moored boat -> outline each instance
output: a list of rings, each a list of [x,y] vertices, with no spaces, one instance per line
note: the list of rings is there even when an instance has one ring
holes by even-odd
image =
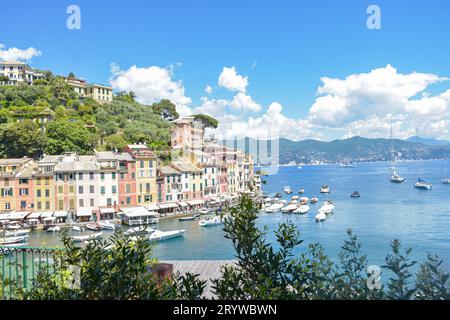
[[[324,213],[324,214],[328,215],[334,212],[335,206],[331,203],[333,202],[326,201],[323,206],[319,209],[319,213]]]
[[[355,191],[351,194],[351,198],[359,198],[360,196],[359,192],[357,191]]]
[[[298,193],[300,194],[304,194],[305,190],[303,189],[299,189]]]
[[[116,226],[116,225],[111,222],[107,220],[106,221],[102,221],[98,223],[98,227],[99,226],[101,230],[115,230]]]
[[[278,203],[274,204],[267,208],[265,210],[266,213],[272,213],[279,212],[284,206],[284,204],[282,203]]]
[[[290,186],[285,186],[283,189],[286,194],[292,194],[292,188],[291,190]]]
[[[287,205],[288,206],[282,208],[281,211],[283,213],[291,213],[298,208],[298,205],[296,204],[291,204]]]
[[[179,230],[167,231],[155,230],[149,237],[150,241],[161,241],[175,238],[184,236],[186,230]]]
[[[317,203],[319,200],[317,197],[314,197],[310,199],[310,203],[313,204]]]
[[[0,245],[2,246],[6,246],[18,244],[22,244],[27,241],[29,236],[27,235],[21,235],[23,236],[10,237],[6,237],[0,238]]]
[[[418,178],[417,182],[414,185],[414,186],[416,189],[425,190],[432,190],[432,184],[427,182],[426,181],[419,178]]]
[[[72,236],[71,239],[75,242],[82,242],[89,241],[101,238],[102,234],[102,232],[98,232],[98,233],[86,235],[80,236]]]
[[[60,232],[61,230],[62,229],[58,226],[52,226],[48,228],[45,230],[48,232]]]
[[[16,230],[5,230],[5,236],[8,237],[14,237],[26,235],[30,232],[30,229],[20,229]]]
[[[100,225],[96,223],[90,223],[92,224],[88,224],[87,223],[86,228],[92,231],[100,231],[101,229]]]
[[[125,231],[124,234],[127,236],[134,236],[144,234],[148,234],[152,233],[157,230],[156,229],[149,227],[144,226],[141,226],[137,227],[131,228]]]
[[[72,226],[72,230],[78,232],[83,232],[84,230],[85,229],[79,226]]]
[[[216,216],[212,217],[208,217],[200,220],[199,222],[199,226],[202,227],[208,227],[213,226],[222,225],[224,221],[224,219],[219,216]]]
[[[194,214],[194,215],[186,217],[181,217],[177,220],[182,221],[192,221],[194,220],[199,216],[197,215]]]
[[[292,212],[295,214],[307,214],[309,212],[310,208],[308,205],[302,205],[297,208],[297,209]]]
[[[441,181],[442,184],[450,185],[450,178],[442,178]]]
[[[321,212],[319,212],[315,217],[315,218],[317,222],[321,222],[326,220],[327,216],[325,213]]]
[[[329,186],[325,185],[323,185],[320,190],[320,193],[326,194],[324,193],[330,193],[330,189]]]

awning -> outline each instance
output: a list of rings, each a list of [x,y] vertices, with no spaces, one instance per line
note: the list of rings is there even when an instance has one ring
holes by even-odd
[[[128,217],[133,217],[152,216],[158,216],[158,213],[149,211],[143,206],[136,206],[138,207],[133,207],[121,208],[121,210],[127,218]]]
[[[88,217],[92,216],[92,211],[89,209],[77,209],[77,211],[76,216],[79,217]]]
[[[104,207],[106,208],[101,208],[99,209],[101,214],[114,214],[115,212],[114,208],[110,207]]]
[[[178,206],[185,207],[189,205],[185,202],[183,201],[182,201],[178,203],[180,205]]]
[[[8,218],[8,220],[20,220],[25,218],[31,211],[17,211],[19,212],[13,211],[15,212],[11,212]]]
[[[196,200],[187,201],[188,204],[192,206],[199,205],[201,205],[205,203],[203,200],[198,199]]]
[[[147,210],[152,211],[156,211],[160,208],[155,204],[149,204],[147,205],[146,206]]]
[[[8,218],[10,214],[11,213],[3,213],[1,214],[0,215],[0,220],[8,220]]]
[[[40,218],[44,218],[42,219],[48,218],[53,216],[53,212],[42,212],[42,215],[41,213]]]
[[[68,215],[67,211],[58,211],[54,212],[54,217],[59,218],[64,218],[68,216]]]
[[[42,212],[32,212],[31,214],[27,216],[27,219],[37,219],[44,213]]]
[[[174,203],[161,203],[163,204],[158,204],[158,207],[161,209],[175,208],[179,206],[178,204]]]

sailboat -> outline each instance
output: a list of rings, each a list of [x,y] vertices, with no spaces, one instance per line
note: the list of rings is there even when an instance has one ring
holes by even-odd
[[[414,188],[424,190],[432,190],[432,184],[427,182],[419,177],[414,185]],[[419,161],[420,159],[420,147],[418,147],[417,153],[417,157]],[[416,141],[416,145],[418,142],[417,140],[419,136],[419,132],[417,128]]]
[[[392,123],[391,126],[391,163],[392,161],[391,174],[390,181],[393,183],[403,183],[406,179],[398,174],[395,167],[396,157],[394,156],[394,146],[392,134]]]

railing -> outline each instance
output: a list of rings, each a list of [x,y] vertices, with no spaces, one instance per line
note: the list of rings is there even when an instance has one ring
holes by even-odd
[[[42,271],[53,273],[55,273],[56,269],[55,262],[56,254],[60,249],[54,248],[32,247],[0,247],[0,298],[1,300],[18,298],[16,296],[17,289],[21,289],[26,290],[30,288],[34,285],[37,275]]]

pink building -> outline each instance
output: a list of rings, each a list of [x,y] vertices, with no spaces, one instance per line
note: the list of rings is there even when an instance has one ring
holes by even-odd
[[[118,185],[119,193],[119,206],[122,207],[132,206],[136,206],[137,202],[136,189],[136,163],[130,154],[126,153],[121,153],[116,156],[119,162],[119,167],[118,171],[119,181]]]

